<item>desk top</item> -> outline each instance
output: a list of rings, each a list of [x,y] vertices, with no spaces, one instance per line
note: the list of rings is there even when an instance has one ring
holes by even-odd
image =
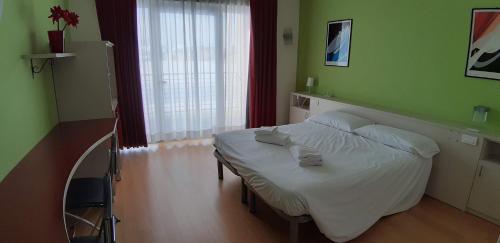
[[[0,184],[0,241],[12,243],[42,242],[51,243],[68,243],[63,215],[65,188],[68,180],[74,172],[74,166],[99,144],[110,138],[114,131],[115,125],[115,119],[100,119],[94,120],[60,123],[29,152],[7,176]]]

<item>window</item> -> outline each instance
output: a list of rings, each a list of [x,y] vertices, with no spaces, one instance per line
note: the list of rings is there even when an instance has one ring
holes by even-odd
[[[250,32],[250,15],[248,3],[244,1],[185,1],[163,0],[138,0],[138,27],[141,75],[147,135],[149,142],[176,139],[207,137],[215,132],[227,130],[244,128],[246,120],[246,107],[248,76]]]

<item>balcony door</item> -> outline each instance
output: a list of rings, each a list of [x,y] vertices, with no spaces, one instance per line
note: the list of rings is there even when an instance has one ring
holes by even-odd
[[[248,2],[239,0],[214,1],[138,0],[138,31],[142,87],[147,135],[150,143],[167,140],[193,138],[209,137],[216,132],[244,128],[246,120],[246,109],[249,59],[250,25],[250,15]]]

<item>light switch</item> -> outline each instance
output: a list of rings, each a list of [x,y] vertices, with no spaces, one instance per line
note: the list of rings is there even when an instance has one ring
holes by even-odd
[[[461,141],[462,143],[474,146],[476,146],[478,141],[478,137],[476,136],[474,136],[466,134],[462,134],[461,139]]]

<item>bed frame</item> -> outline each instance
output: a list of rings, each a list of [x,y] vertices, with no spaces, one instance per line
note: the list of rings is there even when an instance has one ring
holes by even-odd
[[[298,96],[309,100],[309,109],[299,116],[304,119],[309,116],[332,110],[343,111],[367,118],[379,124],[383,124],[422,134],[433,139],[439,144],[441,151],[434,159],[432,170],[426,189],[426,194],[464,211],[468,211],[477,214],[474,210],[468,208],[469,196],[479,167],[478,163],[483,149],[483,144],[487,141],[500,141],[500,133],[493,133],[487,130],[480,133],[469,130],[462,125],[435,120],[430,120],[415,114],[401,112],[336,98],[316,96],[309,94],[296,92],[291,94],[291,112],[297,109],[293,105]],[[290,242],[298,243],[298,224],[311,221],[311,217],[307,215],[296,217],[288,216],[278,209],[274,209],[279,215],[290,221]],[[250,195],[249,211],[255,213],[255,192],[242,178],[242,203],[248,204],[248,192]],[[239,172],[226,161],[216,149],[215,154],[218,160],[219,180],[223,179],[222,171],[224,165],[237,176]],[[478,138],[477,144],[469,145],[462,141],[464,134]]]
[[[468,210],[468,202],[470,194],[478,168],[478,163],[483,146],[483,144],[486,140],[497,141],[500,135],[490,131],[485,130],[480,133],[469,130],[463,125],[437,120],[402,111],[392,110],[385,108],[337,98],[333,97],[325,97],[296,92],[291,95],[291,105],[298,97],[309,99],[310,108],[306,115],[310,116],[327,111],[344,111],[356,115],[367,118],[379,124],[383,124],[418,133],[433,139],[437,142],[440,148],[441,152],[434,158],[432,170],[427,186],[426,194],[432,197],[449,204],[464,211]],[[462,142],[462,135],[467,135],[478,138],[477,145],[470,145]],[[291,106],[291,111],[295,111],[295,107]]]
[[[223,166],[230,170],[233,174],[241,178],[241,203],[249,206],[249,212],[255,215],[256,211],[256,198],[258,195],[255,189],[249,184],[240,176],[238,172],[220,153],[216,148],[213,155],[217,158],[218,176],[219,180],[223,180]],[[299,225],[302,224],[312,222],[313,220],[310,215],[294,216],[290,216],[280,210],[269,205],[278,215],[289,222],[289,243],[299,243]]]

